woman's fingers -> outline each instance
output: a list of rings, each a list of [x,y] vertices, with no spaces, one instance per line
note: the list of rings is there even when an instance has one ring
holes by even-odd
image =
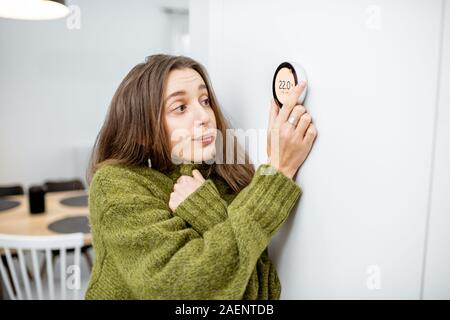
[[[170,195],[169,202],[169,206],[172,211],[176,211],[175,210],[181,201],[181,197],[176,192],[172,192]]]
[[[312,144],[312,143],[315,139],[317,135],[317,131],[313,123],[312,124],[311,122],[306,131],[304,138],[304,142],[308,144]]]
[[[269,125],[268,129],[270,130],[273,126],[276,119],[279,113],[280,109],[276,103],[274,99],[272,99],[271,102],[270,114],[269,119]]]
[[[292,110],[297,104],[299,98],[303,92],[306,86],[306,82],[302,82],[295,86],[286,99],[286,100],[281,109],[275,122],[276,126],[280,127],[282,123],[286,122]]]
[[[307,113],[304,113],[301,117],[299,122],[296,128],[296,133],[300,135],[300,137],[304,138],[307,128],[308,130],[308,127],[312,121],[312,120],[311,116]]]
[[[200,181],[200,182],[204,182],[205,180],[199,170],[195,169],[192,172],[194,178]]]
[[[290,115],[290,116],[294,117],[294,121],[293,126],[294,124],[295,128],[297,127],[301,117],[306,112],[306,108],[304,106],[300,105],[296,105],[293,109]]]

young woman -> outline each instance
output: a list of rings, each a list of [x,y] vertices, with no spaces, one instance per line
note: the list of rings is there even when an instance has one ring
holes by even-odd
[[[88,173],[90,221],[96,258],[86,294],[86,299],[280,299],[281,286],[276,270],[268,255],[268,242],[286,219],[302,191],[292,178],[309,153],[317,133],[304,107],[295,104],[305,85],[295,87],[281,110],[272,100],[269,128],[267,138],[268,160],[255,170],[242,147],[234,143],[234,151],[243,156],[246,163],[234,163],[234,154],[227,154],[227,140],[236,138],[225,131],[230,128],[220,109],[206,72],[198,62],[184,56],[154,55],[133,68],[121,83],[113,98],[104,124],[97,138]],[[220,153],[223,161],[215,161]]]

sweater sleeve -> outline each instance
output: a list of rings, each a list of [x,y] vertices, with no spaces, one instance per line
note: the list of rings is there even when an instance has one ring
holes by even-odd
[[[264,164],[258,167],[251,182],[225,210],[219,209],[205,219],[196,228],[203,231],[203,237],[193,228],[189,227],[184,219],[172,214],[166,201],[148,193],[138,193],[138,187],[115,185],[113,181],[103,182],[109,184],[109,188],[101,188],[102,182],[98,178],[101,193],[105,199],[118,199],[126,194],[126,201],[104,200],[104,209],[98,222],[102,241],[109,257],[135,296],[144,299],[241,299],[245,291],[249,279],[258,259],[268,244],[273,235],[284,221],[301,193],[300,187],[293,181],[272,167]],[[205,213],[205,208],[200,207],[194,212],[199,216]]]
[[[226,220],[227,216],[228,205],[226,201],[222,199],[214,183],[211,179],[207,179],[203,184],[180,203],[173,213],[174,215],[178,216],[187,222],[201,235],[215,225]]]
[[[227,217],[228,205],[226,201],[222,199],[214,183],[211,179],[207,179],[199,188],[188,196],[185,200],[180,203],[173,213],[186,221],[198,232],[202,234],[218,223],[223,222]],[[255,187],[265,180],[265,183],[273,183],[268,179],[263,176],[272,175],[278,175],[278,177],[272,177],[274,182],[278,180],[284,180],[287,184],[287,188],[293,188],[294,192],[291,196],[296,200],[302,192],[301,188],[293,181],[285,176],[273,167],[267,164],[261,164],[258,168],[252,181],[248,187],[241,191],[230,204],[230,206],[241,206],[248,196],[248,194],[255,195],[254,191]],[[259,210],[263,209],[262,215],[265,211],[264,207],[256,206]],[[293,199],[287,199],[288,202],[292,202]],[[246,205],[255,206],[247,202]],[[283,193],[282,189],[277,192]],[[253,200],[258,202],[258,199]]]

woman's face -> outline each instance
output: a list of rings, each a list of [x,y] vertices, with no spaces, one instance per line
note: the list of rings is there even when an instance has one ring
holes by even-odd
[[[211,159],[215,156],[216,121],[214,112],[209,102],[209,95],[204,81],[200,74],[194,70],[189,68],[172,70],[169,74],[164,95],[164,116],[166,124],[167,133],[169,138],[172,158],[176,157],[191,162],[199,162]],[[207,136],[212,136],[212,139],[201,139]]]

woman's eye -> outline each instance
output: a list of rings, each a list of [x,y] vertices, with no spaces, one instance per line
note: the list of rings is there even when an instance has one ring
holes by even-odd
[[[178,110],[179,108],[181,113],[182,112],[185,110],[186,106],[185,105],[181,105],[179,106],[173,110]]]
[[[205,105],[209,105],[209,102],[210,104],[209,98],[207,98],[202,101]]]

